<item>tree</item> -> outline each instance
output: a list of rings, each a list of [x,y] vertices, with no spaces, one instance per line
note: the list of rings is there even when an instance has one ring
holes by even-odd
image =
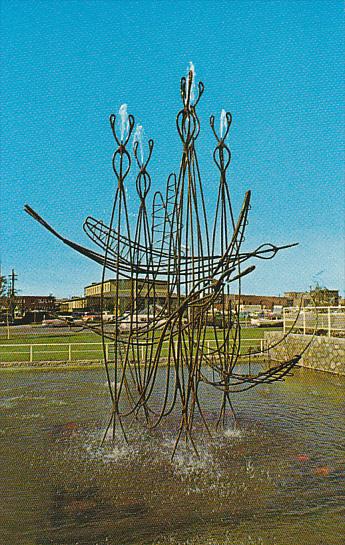
[[[326,287],[321,285],[317,282],[315,286],[310,288],[310,294],[312,299],[315,306],[329,306],[336,305],[336,298],[333,291],[330,290]]]
[[[7,280],[6,276],[4,276],[0,275],[0,298],[5,297],[7,294]]]

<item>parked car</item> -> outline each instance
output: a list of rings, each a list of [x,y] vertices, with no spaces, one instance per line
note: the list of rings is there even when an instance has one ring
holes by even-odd
[[[60,319],[56,318],[57,319],[46,319],[42,321],[42,327],[66,327],[66,325],[70,325],[64,319]]]

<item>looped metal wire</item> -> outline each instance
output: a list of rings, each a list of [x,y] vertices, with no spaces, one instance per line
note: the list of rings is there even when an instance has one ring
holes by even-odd
[[[252,259],[271,259],[281,250],[294,245],[276,246],[268,242],[251,251],[243,251],[251,194],[247,191],[237,218],[234,213],[226,174],[231,160],[231,152],[226,143],[232,121],[231,113],[226,113],[226,129],[221,137],[215,129],[215,117],[210,116],[210,125],[217,142],[212,156],[220,173],[213,219],[206,205],[196,147],[200,126],[196,107],[204,91],[202,82],[197,83],[198,95],[191,104],[192,71],[181,79],[180,90],[183,106],[176,116],[177,131],[183,144],[182,157],[178,174],[170,174],[164,191],[161,187],[154,193],[149,216],[148,209],[152,179],[148,171],[154,145],[153,140],[148,140],[148,157],[142,161],[138,156],[138,142],[133,145],[133,154],[139,169],[136,179],[139,206],[134,222],[128,206],[125,184],[131,168],[131,155],[127,148],[134,126],[134,116],[128,115],[128,130],[122,142],[116,127],[116,115],[110,115],[110,126],[117,146],[111,162],[118,182],[114,197],[109,224],[91,217],[85,220],[83,229],[99,251],[91,250],[61,236],[29,206],[25,207],[26,212],[65,244],[102,266],[101,307],[105,304],[104,290],[106,270],[115,274],[115,320],[112,329],[106,327],[102,317],[101,324],[91,329],[102,336],[104,360],[112,408],[104,439],[111,426],[114,440],[116,426],[120,426],[126,440],[124,421],[127,417],[141,419],[149,429],[155,429],[179,404],[181,412],[173,456],[183,435],[198,454],[193,435],[193,424],[197,413],[207,432],[211,434],[210,424],[205,415],[199,389],[201,383],[221,394],[217,425],[224,425],[228,412],[235,418],[231,395],[259,385],[283,379],[299,361],[299,355],[284,361],[269,362],[266,370],[255,373],[242,371],[238,364],[242,361],[239,310],[230,297],[229,285],[237,284],[237,299],[241,297],[241,280],[256,268],[247,262]],[[160,407],[150,401],[158,385],[158,369],[162,362],[166,363],[164,385],[159,398]],[[121,302],[121,289],[123,278],[129,283],[127,297]],[[114,356],[109,358],[105,340],[113,342]],[[209,347],[206,342],[211,332],[215,347]],[[222,323],[222,335],[218,332],[217,323],[220,314]]]
[[[210,125],[213,133],[215,137],[219,144],[220,145],[224,144],[224,143],[228,136],[231,124],[232,124],[232,114],[229,112],[227,112],[226,115],[227,124],[226,129],[224,135],[220,137],[215,129],[215,116],[213,115],[210,116]]]
[[[125,140],[122,142],[120,138],[117,136],[116,123],[116,115],[111,113],[110,118],[109,118],[113,136],[119,148],[122,146],[126,147],[130,139],[131,135],[132,134],[135,122],[134,116],[130,114],[128,116],[128,122],[129,126]]]

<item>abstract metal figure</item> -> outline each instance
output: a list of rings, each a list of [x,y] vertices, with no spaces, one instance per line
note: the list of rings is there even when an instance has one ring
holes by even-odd
[[[25,210],[64,243],[103,266],[102,287],[108,270],[113,272],[117,281],[115,297],[116,316],[113,330],[103,324],[93,329],[102,336],[105,366],[113,409],[105,435],[112,426],[114,438],[117,423],[126,437],[124,422],[125,417],[138,418],[142,415],[148,428],[153,429],[179,405],[181,415],[173,455],[182,436],[197,450],[192,434],[194,417],[198,412],[207,431],[211,433],[199,394],[201,383],[222,392],[217,425],[223,424],[228,411],[233,412],[230,394],[282,379],[299,360],[300,356],[281,362],[271,360],[257,374],[239,372],[238,363],[248,356],[241,351],[241,327],[239,317],[239,305],[233,305],[229,296],[231,284],[236,283],[238,296],[241,292],[241,279],[256,268],[246,263],[251,259],[271,259],[282,249],[295,245],[279,246],[265,243],[249,253],[242,250],[251,197],[250,190],[245,194],[239,215],[235,219],[226,172],[231,162],[231,151],[226,143],[232,122],[231,114],[222,111],[219,135],[215,128],[215,118],[211,115],[210,124],[217,143],[212,156],[220,174],[216,206],[212,227],[206,207],[196,149],[200,126],[196,109],[205,87],[199,81],[195,98],[194,74],[192,69],[186,78],[181,79],[182,107],[176,118],[177,129],[182,145],[182,155],[179,172],[168,177],[165,194],[156,190],[150,204],[151,177],[148,170],[154,144],[149,139],[147,157],[145,161],[141,142],[135,139],[132,155],[128,148],[135,124],[134,117],[121,110],[122,124],[120,132],[116,127],[116,115],[110,115],[110,124],[117,147],[113,155],[112,164],[117,183],[109,225],[89,216],[84,223],[84,232],[102,251],[95,252],[61,236],[27,205]],[[135,225],[131,225],[126,194],[127,180],[134,158],[138,168],[136,183],[139,206]],[[159,408],[151,402],[156,384],[158,367],[163,361],[165,365],[165,385]],[[119,307],[121,282],[130,278],[130,295],[126,309],[121,313]],[[114,346],[113,362],[108,357],[104,339],[111,339]],[[158,304],[158,290],[164,280],[166,288],[165,301]],[[221,310],[222,330],[216,327],[216,313]],[[216,346],[210,350],[207,340],[211,338]]]

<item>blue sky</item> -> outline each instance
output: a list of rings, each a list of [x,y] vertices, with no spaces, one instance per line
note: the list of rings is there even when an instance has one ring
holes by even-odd
[[[179,81],[192,59],[198,77],[205,83],[205,92],[199,110],[202,126],[198,149],[203,171],[207,202],[212,213],[217,174],[210,161],[213,142],[208,122],[209,114],[219,115],[222,108],[231,111],[234,119],[230,139],[233,160],[230,171],[230,180],[235,206],[238,211],[245,189],[253,189],[252,207],[246,242],[248,248],[267,241],[277,243],[300,242],[300,246],[268,262],[258,262],[257,270],[244,281],[244,292],[278,294],[290,290],[305,290],[316,281],[333,289],[344,289],[344,235],[343,132],[344,122],[343,83],[344,29],[342,1],[154,1],[27,1],[3,0],[1,20],[2,77],[1,136],[1,249],[2,274],[8,274],[13,266],[19,275],[18,288],[24,293],[70,296],[81,294],[84,286],[101,278],[100,268],[62,245],[23,212],[23,204],[28,203],[65,235],[84,244],[89,244],[82,230],[83,219],[90,214],[105,220],[109,217],[115,185],[110,161],[114,145],[107,117],[125,102],[138,123],[143,124],[147,136],[156,140],[152,162],[153,188],[161,187],[170,171],[178,169],[180,148],[175,128],[175,116],[180,106]]]

